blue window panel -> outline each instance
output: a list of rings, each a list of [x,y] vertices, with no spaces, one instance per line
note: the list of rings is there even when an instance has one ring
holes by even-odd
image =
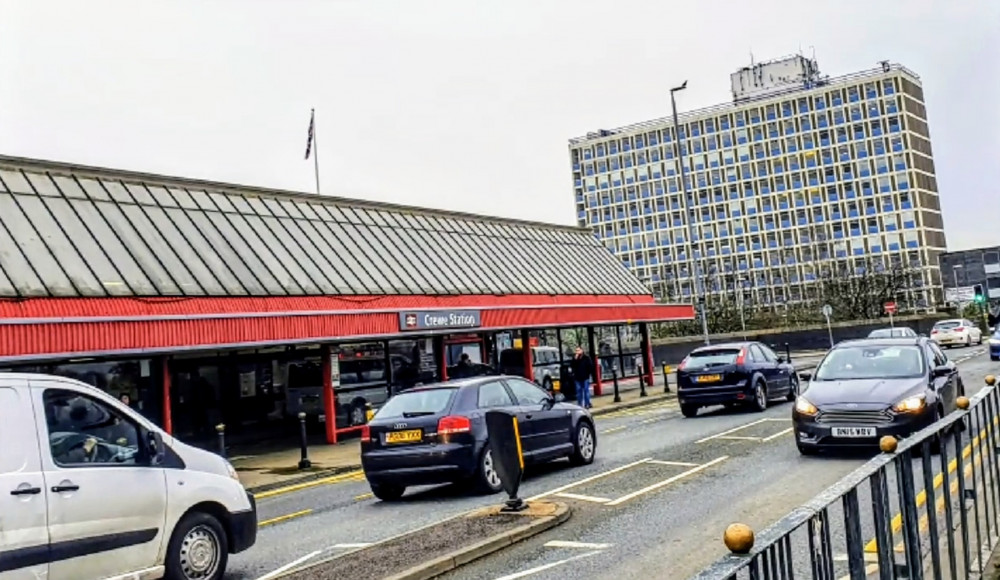
[[[787,188],[783,182],[779,182],[777,185],[777,191],[782,192],[782,191],[786,191]]]
[[[825,155],[822,159],[822,163],[825,165],[832,165],[833,161],[832,157],[826,156]]]
[[[758,172],[759,177],[760,176],[768,176],[769,172],[765,169]]]
[[[900,132],[900,125],[896,124],[890,124],[889,127],[889,131],[892,133],[896,133]]]
[[[643,148],[644,146],[644,139],[641,137],[636,137],[635,139],[635,143],[637,148]]]
[[[890,223],[886,225],[886,231],[897,231],[897,227],[895,223]]]
[[[632,233],[640,233],[641,229],[638,227],[632,227],[631,230]]]
[[[769,194],[770,192],[771,191],[769,186],[762,186],[761,191],[762,194]]]
[[[853,253],[855,256],[862,255],[865,253],[863,248],[853,248]]]
[[[818,127],[821,128],[827,128],[829,125],[829,123],[825,117],[821,117],[818,121]]]
[[[895,205],[890,202],[885,202],[887,203],[883,203],[883,211],[885,212],[889,212],[894,211],[894,206]]]
[[[840,134],[842,135],[838,135],[837,142],[840,143],[845,143],[849,140],[846,134]],[[845,155],[844,157],[849,157]]]
[[[907,241],[906,243],[906,247],[909,248],[918,248],[919,246],[917,241]]]
[[[782,220],[781,223],[782,227],[786,228],[791,226],[791,222],[788,220]]]
[[[734,234],[737,235],[741,235],[744,233],[744,229],[741,227],[735,227],[734,230]]]
[[[831,216],[831,219],[835,220],[839,220],[843,218],[842,214],[838,211],[834,211]]]
[[[748,270],[748,264],[744,262],[741,262],[738,267],[739,267],[740,270]]]
[[[881,193],[886,193],[891,192],[891,187],[889,186],[881,186],[879,189]]]
[[[803,187],[802,182],[800,181],[793,180],[792,185],[793,189],[799,189]]]
[[[659,171],[654,171],[652,174],[653,179],[661,179],[662,177],[662,173]]]
[[[798,225],[807,225],[808,223],[808,219],[804,217],[800,217],[798,220]],[[803,237],[803,241],[809,241],[804,237]]]
[[[812,186],[818,186],[819,184],[819,180],[815,178],[810,178],[808,181],[809,185]]]
[[[858,228],[850,228],[850,233],[852,237],[857,237],[861,235],[861,230]]]
[[[580,165],[579,162],[575,162],[571,165],[574,170],[578,170],[580,169]]]
[[[769,204],[765,203],[762,207],[764,212],[769,212],[773,210],[773,207]]]
[[[812,203],[815,204],[822,204],[822,200],[819,196],[814,196],[812,199]],[[835,194],[831,194],[830,197],[830,201],[838,201],[838,196]]]
[[[832,175],[827,175],[825,181],[827,183],[834,183],[837,181],[836,177]]]
[[[908,190],[909,186],[908,182],[904,181],[900,181],[898,184],[898,189],[901,190]]]
[[[675,201],[674,200],[671,204],[671,208],[675,210],[680,209],[680,206],[679,202]]]
[[[834,238],[837,239],[843,239],[844,237],[844,235],[842,231],[835,231],[834,234]]]
[[[870,226],[868,229],[868,233],[872,234],[876,234],[879,233],[879,228],[876,226]]]
[[[891,148],[893,152],[899,152],[903,150],[903,147],[901,143],[894,143]]]
[[[683,288],[682,292],[684,296],[687,296],[691,294],[691,293],[690,289],[686,288]]]
[[[849,199],[854,199],[858,196],[854,190],[848,190],[844,193],[846,193],[846,198]]]
[[[904,221],[903,226],[903,227],[907,229],[911,229],[915,228],[915,221]]]
[[[777,240],[769,240],[767,245],[768,245],[769,248],[777,248],[778,246]]]
[[[797,152],[798,150],[798,146],[795,144],[790,144],[788,147],[788,151],[791,152]]]
[[[887,166],[881,166],[877,167],[877,173],[880,174],[884,174],[888,173],[889,170]]]
[[[789,204],[786,202],[783,201],[778,203],[780,204],[778,205],[779,209],[783,210],[787,210],[789,208]]]
[[[814,158],[809,158],[806,162],[806,167],[810,168],[814,168],[818,166]],[[817,180],[810,180],[810,183],[815,185],[817,182],[818,184]]]
[[[622,181],[620,180],[615,180],[612,182],[615,187],[619,187],[622,185]]]
[[[578,214],[578,218],[585,218],[586,214],[586,212],[584,211],[579,211]],[[599,222],[599,218],[598,216],[598,220]]]
[[[752,250],[757,251],[761,250],[762,248],[761,244],[758,242],[753,242],[751,248],[752,246]]]
[[[821,138],[820,141],[821,145],[824,146],[829,146],[830,144],[830,140],[827,138]]]
[[[624,163],[624,167],[629,168],[633,166],[631,159],[626,158],[625,162]]]
[[[874,207],[867,207],[865,213],[868,215],[874,215],[878,213],[876,208]]]
[[[747,215],[756,215],[757,211],[755,207],[751,207],[747,209]],[[756,226],[750,226],[750,231],[758,231]]]
[[[837,258],[847,257],[847,254],[846,250],[839,250],[835,252]]]
[[[623,143],[622,150],[624,152],[626,152],[631,150],[631,146],[627,141],[624,145]]]
[[[596,191],[596,186],[592,185],[591,185],[589,186],[588,187],[588,191],[592,192]]]
[[[845,171],[843,174],[843,179],[846,180],[853,180],[854,178],[853,174],[851,172]]]
[[[737,247],[737,251],[741,253],[747,251],[746,245],[744,244],[738,244]]]
[[[844,117],[840,116],[835,116],[834,119],[834,124],[836,125],[840,125],[845,123],[845,121]]]
[[[737,144],[747,144],[748,142],[747,138],[742,136],[737,138]]]
[[[685,241],[684,237],[680,236],[676,236],[674,242],[677,244],[681,244],[685,242]],[[683,251],[680,255],[680,259],[684,259],[683,256],[684,256]]]
[[[578,187],[582,186],[582,181],[581,179],[577,179],[574,181],[574,185]]]
[[[900,245],[897,243],[890,243],[888,246],[889,251],[897,251],[900,249]]]

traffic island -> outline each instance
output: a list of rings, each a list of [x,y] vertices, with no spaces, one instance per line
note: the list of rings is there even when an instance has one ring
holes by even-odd
[[[291,571],[280,577],[291,580],[331,580],[347,578],[354,580],[427,580],[441,575],[557,526],[569,519],[571,512],[566,504],[555,502],[528,502],[528,508],[518,512],[502,512],[500,506],[481,509],[389,539],[379,543]]]

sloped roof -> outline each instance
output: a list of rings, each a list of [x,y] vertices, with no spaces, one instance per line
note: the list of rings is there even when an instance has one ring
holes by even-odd
[[[649,290],[585,229],[353,200],[0,156],[0,297],[218,296],[427,295],[649,295]]]

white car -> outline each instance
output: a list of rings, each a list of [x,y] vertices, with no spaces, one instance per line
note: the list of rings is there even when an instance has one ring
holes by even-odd
[[[930,334],[930,338],[939,345],[948,347],[959,346],[969,346],[973,344],[981,345],[983,342],[983,333],[979,327],[967,319],[951,319],[937,322],[932,329]]]
[[[115,579],[221,580],[230,554],[249,549],[256,541],[257,518],[255,501],[239,483],[235,469],[222,457],[181,443],[120,402],[96,388],[74,380],[48,375],[0,373],[0,580],[40,578],[54,580]]]

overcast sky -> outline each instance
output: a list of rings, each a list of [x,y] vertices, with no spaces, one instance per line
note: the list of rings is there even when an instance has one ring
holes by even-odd
[[[684,111],[729,101],[729,74],[753,57],[759,60],[814,50],[822,73],[838,75],[873,67],[883,58],[902,63],[922,76],[950,250],[1000,243],[1000,0],[597,0],[315,0],[80,1],[0,0],[0,153],[304,191],[314,191],[312,162],[303,160],[310,107],[317,109],[322,192],[330,194],[569,224],[575,223],[566,140],[593,131],[669,115],[668,88],[688,79],[678,105]]]

